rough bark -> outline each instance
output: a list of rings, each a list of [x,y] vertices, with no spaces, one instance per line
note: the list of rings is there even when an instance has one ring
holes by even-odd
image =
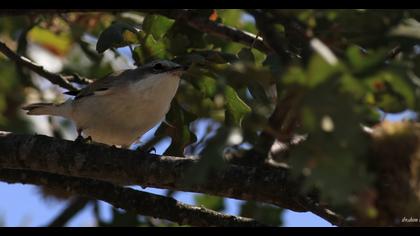
[[[191,158],[164,156],[149,154],[139,151],[133,151],[100,145],[88,144],[57,139],[41,135],[28,135],[7,133],[3,132],[0,136],[0,169],[14,169],[40,171],[67,176],[94,179],[121,185],[139,185],[143,187],[163,188],[172,190],[202,193],[245,200],[254,200],[274,204],[278,206],[300,212],[311,211],[327,220],[333,224],[341,224],[343,221],[341,217],[326,209],[322,209],[310,202],[298,194],[298,183],[290,178],[288,169],[283,167],[265,166],[251,167],[228,164],[221,169],[210,171],[203,182],[195,181],[193,173],[194,167],[200,164],[198,158]]]
[[[105,201],[117,208],[143,215],[170,220],[181,225],[204,226],[266,226],[252,219],[224,214],[198,206],[193,206],[182,203],[172,198],[135,190],[134,189],[117,186],[107,182],[82,178],[68,177],[52,174],[27,170],[16,170],[2,169],[0,173],[0,179],[10,183],[27,183],[47,186],[51,188],[59,188],[70,193]]]

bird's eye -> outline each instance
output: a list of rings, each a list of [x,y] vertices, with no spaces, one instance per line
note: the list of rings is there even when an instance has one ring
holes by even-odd
[[[155,71],[159,71],[163,69],[164,67],[161,63],[157,63],[153,66],[153,70]]]

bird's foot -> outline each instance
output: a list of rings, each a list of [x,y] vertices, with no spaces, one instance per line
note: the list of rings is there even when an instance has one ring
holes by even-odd
[[[147,150],[146,151],[143,147],[139,147],[135,150],[138,151],[139,151],[143,153],[150,154],[152,153],[150,152],[154,152],[154,154],[156,154],[156,150],[155,147],[152,147]]]
[[[153,147],[147,150],[148,153],[154,152],[154,154],[156,154],[156,150],[155,147]]]
[[[85,143],[89,144],[93,142],[92,138],[89,136],[86,138],[85,139],[82,135],[78,135],[76,139],[75,138],[75,142],[84,143]]]

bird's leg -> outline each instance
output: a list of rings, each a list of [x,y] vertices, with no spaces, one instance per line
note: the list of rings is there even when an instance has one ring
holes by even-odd
[[[75,140],[75,142],[86,143],[90,143],[92,142],[92,138],[90,136],[86,138],[85,139],[82,135],[82,129],[77,129],[78,136],[77,137]]]
[[[77,142],[83,142],[84,139],[82,135],[82,129],[77,129],[77,134],[78,134],[76,139],[74,140]]]
[[[139,151],[143,153],[148,154],[150,154],[153,150],[154,154],[156,154],[156,150],[155,147],[151,146],[153,147],[149,148],[148,150],[146,145],[140,146],[140,145],[134,150]],[[142,142],[140,140],[141,136],[139,137],[138,138],[134,144],[136,145],[137,144],[141,144]]]

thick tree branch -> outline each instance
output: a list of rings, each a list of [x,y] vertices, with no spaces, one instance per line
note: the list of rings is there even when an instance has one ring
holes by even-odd
[[[223,214],[203,207],[192,206],[179,202],[175,199],[158,195],[135,190],[118,186],[102,181],[72,177],[68,177],[52,174],[27,170],[20,170],[0,169],[0,179],[9,183],[27,183],[47,186],[51,188],[56,188],[74,194],[80,195],[105,201],[111,204],[115,207],[139,214],[158,218],[167,219],[182,225],[205,226],[264,226],[264,225],[252,219]]]
[[[57,74],[55,74],[45,70],[42,66],[38,65],[27,58],[18,55],[9,48],[8,48],[6,44],[2,42],[0,42],[0,52],[1,52],[11,60],[15,62],[15,63],[19,65],[27,68],[50,81],[52,83],[58,85],[63,88],[67,89],[70,91],[77,91],[78,89],[73,86],[69,83],[69,80],[75,80],[74,76],[65,76]]]
[[[70,176],[91,178],[107,181],[121,185],[139,185],[145,187],[154,187],[193,192],[199,192],[227,197],[268,202],[297,211],[306,211],[293,200],[293,190],[297,192],[297,183],[288,179],[288,170],[283,168],[256,168],[233,165],[229,165],[221,170],[209,172],[205,182],[199,183],[189,173],[198,164],[198,159],[194,158],[175,157],[154,155],[139,151],[134,151],[101,145],[87,144],[57,139],[41,135],[27,135],[0,133],[0,168],[17,169],[28,169]]]
[[[189,172],[197,166],[198,160],[194,158],[185,158],[165,156],[161,156],[100,145],[87,144],[57,139],[40,135],[21,135],[2,132],[0,136],[0,168],[9,169],[27,169],[69,176],[97,179],[123,185],[139,185],[145,187],[152,187],[191,192],[197,192],[226,197],[248,200],[252,200],[270,203],[296,211],[308,211],[299,198],[299,184],[290,178],[288,169],[279,167],[261,166],[253,167],[234,165],[227,165],[221,169],[211,171],[203,182],[196,182]]]

